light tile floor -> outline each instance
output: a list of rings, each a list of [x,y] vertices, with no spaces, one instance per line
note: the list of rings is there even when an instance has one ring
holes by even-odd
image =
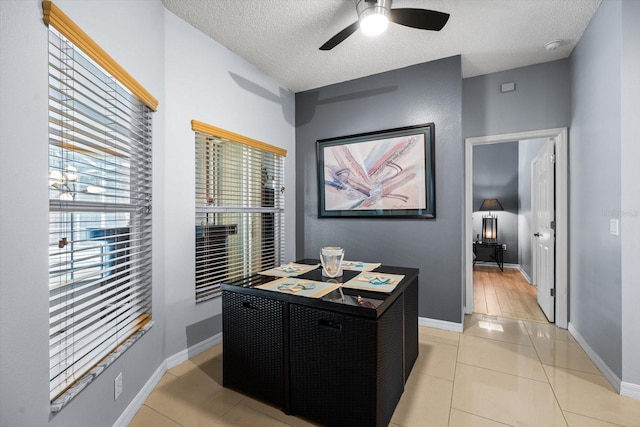
[[[640,401],[617,395],[570,334],[549,324],[477,314],[465,318],[465,330],[462,334],[424,327],[419,328],[420,354],[391,421],[391,426],[449,426],[453,427],[476,426],[567,426],[571,427],[640,426]],[[288,416],[276,408],[222,387],[222,346],[217,345],[167,372],[131,422],[130,427],[221,426],[309,426],[313,424],[296,417]]]

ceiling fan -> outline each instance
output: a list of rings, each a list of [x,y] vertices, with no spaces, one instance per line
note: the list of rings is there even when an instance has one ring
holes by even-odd
[[[358,15],[358,20],[345,28],[339,32],[319,48],[321,50],[331,50],[355,32],[360,28],[367,35],[375,35],[379,34],[385,30],[389,21],[405,26],[425,30],[440,31],[448,21],[450,15],[446,13],[426,9],[408,8],[403,8],[391,9],[392,0],[356,0],[356,8]]]

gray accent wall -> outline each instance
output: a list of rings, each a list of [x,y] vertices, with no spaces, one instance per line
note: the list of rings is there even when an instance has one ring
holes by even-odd
[[[620,236],[609,235],[609,219],[619,215],[621,204],[621,90],[621,28],[622,10],[620,1],[603,1],[571,56],[572,116],[570,134],[570,279],[570,323],[582,336],[588,344],[618,377],[622,379],[621,252]]]
[[[531,163],[540,149],[545,144],[546,139],[534,139],[519,141],[518,166],[519,173],[518,188],[519,207],[518,212],[518,234],[519,238],[518,255],[518,263],[522,272],[526,275],[529,280],[533,280],[532,251],[532,235],[534,231],[531,229],[532,225],[531,204]]]
[[[463,80],[463,137],[473,137],[504,134],[525,131],[568,127],[570,122],[570,94],[569,61],[566,59],[535,65],[469,78]],[[514,81],[516,89],[514,92],[500,93],[501,84]]]
[[[345,247],[346,259],[381,262],[385,264],[419,268],[419,316],[456,323],[462,323],[462,277],[463,151],[461,124],[462,83],[460,57],[451,57],[296,94],[296,168],[297,190],[297,257],[317,258],[321,246],[334,245]],[[431,220],[413,219],[318,219],[318,194],[316,140],[431,122],[435,123],[436,181],[436,218]]]
[[[518,164],[518,141],[506,143],[473,146],[473,236],[479,235],[482,239],[482,217],[489,212],[478,211],[484,199],[498,199],[505,210],[492,212],[498,218],[498,241],[506,245],[507,250],[503,254],[505,263],[517,264],[519,243],[518,230],[518,185],[519,181]]]

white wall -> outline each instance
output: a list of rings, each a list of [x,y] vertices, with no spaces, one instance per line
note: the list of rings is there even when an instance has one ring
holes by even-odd
[[[285,165],[286,204],[285,208],[286,260],[293,260],[295,240],[295,154],[294,95],[268,76],[171,13],[165,11],[165,46],[166,100],[165,111],[167,115],[165,158],[168,173],[164,178],[164,211],[168,244],[164,246],[166,288],[166,302],[167,324],[165,333],[167,354],[172,354],[192,344],[190,336],[204,337],[207,329],[219,327],[220,323],[212,318],[221,313],[220,299],[194,305],[194,281],[195,247],[194,216],[195,209],[194,136],[190,123],[193,118],[288,150]]]
[[[111,366],[60,413],[50,419],[49,412],[48,307],[48,202],[47,179],[48,160],[47,95],[48,31],[42,21],[41,3],[37,1],[1,1],[0,6],[1,25],[0,50],[0,163],[0,241],[13,242],[3,246],[0,255],[0,316],[0,426],[64,426],[111,425],[163,360],[162,335],[163,324],[161,259],[157,256],[163,240],[162,231],[154,224],[154,318],[157,325]],[[127,2],[83,1],[60,0],[57,5],[82,27],[163,104],[163,8],[161,2],[135,0]],[[153,126],[155,147],[163,147],[163,115],[161,111],[155,115]],[[125,388],[118,401],[113,401],[113,379],[118,372],[123,372]],[[154,165],[154,176],[165,172]],[[154,199],[154,210],[159,204]]]
[[[286,257],[292,259],[295,252],[294,99],[292,94],[263,73],[167,12],[159,0],[57,0],[56,4],[79,25],[160,101],[159,109],[153,118],[153,237],[153,328],[59,413],[50,418],[48,384],[48,299],[47,82],[47,30],[42,21],[41,1],[37,0],[0,0],[0,272],[0,426],[111,426],[165,359],[220,331],[220,301],[207,302],[195,307],[193,278],[194,252],[194,164],[193,135],[189,121],[197,119],[287,149],[286,174],[287,197],[286,208]],[[113,380],[119,372],[123,373],[124,392],[117,401],[113,401]],[[254,92],[248,91],[233,80],[231,72],[248,80],[238,80],[248,87],[247,81],[255,83]],[[261,96],[260,89],[277,95],[277,103]]]
[[[635,397],[640,399],[640,326],[640,311],[637,306],[640,301],[640,287],[637,280],[640,276],[640,263],[637,258],[640,253],[640,192],[637,187],[640,180],[640,108],[640,80],[637,75],[640,68],[640,25],[640,2],[628,0],[622,3],[621,101],[622,105],[621,124],[621,180],[622,184],[621,203],[621,244],[622,260],[621,264],[622,290],[622,367],[623,393],[626,387],[625,383],[635,384]]]
[[[621,85],[621,0],[605,0],[601,4],[571,55],[571,124],[569,132],[570,177],[570,323],[618,378],[622,378],[622,336],[621,253],[620,237],[609,235],[609,220],[618,215],[621,204],[621,95],[623,91]]]
[[[0,246],[0,426],[45,424],[48,414],[48,300],[47,283],[48,207],[46,181],[48,164],[47,135],[47,47],[47,32],[40,19],[41,13],[37,2],[22,3],[1,1],[0,6],[0,241],[12,243]]]
[[[635,0],[604,0],[592,19],[571,57],[572,97],[571,150],[571,290],[570,323],[622,384],[620,392],[640,399],[640,312],[637,307],[640,296],[638,255],[640,251],[640,194],[638,190],[640,155],[640,82],[637,77],[640,64],[640,29],[637,24],[640,19],[640,3]],[[612,236],[609,232],[610,219],[620,219],[620,236]],[[594,200],[599,207],[593,210]]]

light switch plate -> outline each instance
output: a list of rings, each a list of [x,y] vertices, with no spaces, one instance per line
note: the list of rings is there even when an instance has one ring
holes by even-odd
[[[615,218],[611,218],[610,221],[610,234],[614,236],[618,236],[619,234],[619,219]]]

